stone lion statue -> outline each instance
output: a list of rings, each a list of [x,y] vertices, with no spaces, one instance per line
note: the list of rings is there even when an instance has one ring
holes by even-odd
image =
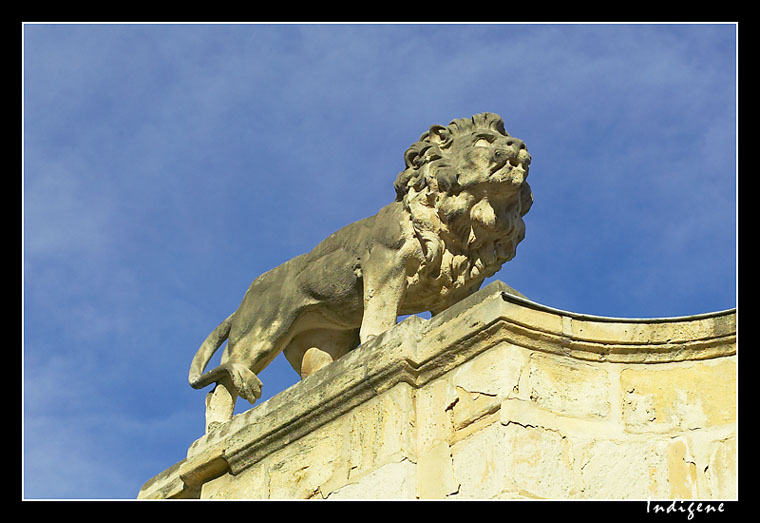
[[[231,419],[238,395],[253,403],[260,397],[262,384],[257,376],[281,351],[302,379],[393,326],[398,316],[430,311],[434,316],[479,289],[483,281],[515,256],[517,246],[526,233],[522,217],[528,212],[534,199],[526,181],[531,157],[522,141],[506,133],[502,117],[488,112],[468,118],[452,120],[448,126],[434,125],[404,153],[405,167],[394,183],[397,198],[374,215],[349,225],[328,237],[308,253],[294,258],[253,280],[238,309],[213,330],[194,356],[189,373],[189,384],[197,389],[216,384],[205,400],[207,429]],[[227,343],[219,366],[204,373],[207,363],[226,339]]]

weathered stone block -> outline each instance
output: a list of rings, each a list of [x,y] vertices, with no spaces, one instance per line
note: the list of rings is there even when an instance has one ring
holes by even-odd
[[[431,382],[427,386],[417,390],[415,396],[415,404],[416,417],[415,426],[417,437],[417,444],[418,452],[422,453],[442,441],[450,441],[453,433],[451,405],[457,400],[449,379],[442,378]]]
[[[575,360],[533,353],[527,370],[526,387],[530,400],[545,409],[572,416],[601,418],[610,414],[609,381],[606,368]]]
[[[400,461],[406,457],[416,461],[416,444],[415,413],[411,388],[407,383],[400,383],[394,388],[364,404],[362,409],[356,409],[347,415],[350,420],[350,431],[345,449],[348,453],[351,466],[349,480],[390,462]],[[337,441],[333,440],[332,444],[336,445]]]
[[[657,432],[693,430],[733,424],[736,420],[736,363],[732,360],[722,361],[696,362],[673,364],[659,367],[627,368],[621,372],[621,387],[623,395],[622,410],[626,430],[633,432]]]
[[[662,440],[633,440],[597,439],[577,449],[577,456],[581,487],[580,497],[594,499],[666,499],[670,496],[667,481],[667,442]]]
[[[405,459],[398,462],[387,463],[375,470],[332,492],[326,499],[343,500],[347,499],[370,500],[400,500],[416,498],[417,470],[416,464]]]
[[[452,449],[455,476],[460,486],[456,499],[489,499],[498,497],[566,499],[574,496],[573,462],[570,445],[561,433],[542,427],[523,426],[513,423],[506,425],[494,423],[475,434],[455,444]]]
[[[417,472],[417,498],[422,499],[443,499],[458,492],[459,484],[454,474],[451,449],[448,443],[444,441],[440,441],[421,454],[419,458]]]
[[[738,471],[738,456],[737,439],[734,434],[725,438],[709,442],[709,456],[708,461],[703,468],[706,481],[704,497],[719,499],[736,499],[738,495],[737,475]]]
[[[522,349],[508,344],[502,343],[464,363],[451,373],[449,394],[454,396],[449,405],[454,430],[459,430],[475,421],[498,411],[503,400],[518,393],[520,378],[529,356]]]
[[[502,435],[501,456],[505,463],[506,479],[517,487],[518,491],[534,497],[553,499],[565,499],[575,497],[576,493],[574,485],[572,452],[571,447],[565,436],[559,432],[542,427],[523,426],[512,423],[505,426],[500,424],[498,426]]]

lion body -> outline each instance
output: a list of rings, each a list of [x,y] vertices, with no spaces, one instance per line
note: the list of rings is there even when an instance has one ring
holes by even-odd
[[[308,253],[292,259],[254,279],[237,310],[213,331],[198,351],[191,366],[190,384],[198,389],[214,382],[225,387],[233,405],[238,394],[253,403],[260,395],[261,382],[256,377],[281,351],[302,378],[393,326],[398,316],[429,311],[435,315],[479,289],[484,279],[499,270],[504,262],[514,257],[517,245],[524,237],[523,217],[533,201],[526,179],[530,157],[521,141],[508,135],[499,116],[484,112],[469,119],[453,120],[448,127],[434,126],[404,154],[407,167],[396,180],[397,199],[376,214],[351,224],[332,234]],[[218,368],[203,374],[207,361],[226,339],[227,343]],[[229,400],[225,400],[223,419],[231,416]],[[213,400],[207,398],[207,424]]]

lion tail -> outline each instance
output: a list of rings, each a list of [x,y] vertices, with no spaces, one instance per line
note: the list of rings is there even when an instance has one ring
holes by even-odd
[[[211,358],[228,337],[230,332],[234,312],[222,322],[211,332],[195,354],[192,361],[189,374],[189,382],[192,387],[196,389],[200,389],[211,383],[216,382],[219,378],[218,373],[213,370],[204,374],[203,373]]]

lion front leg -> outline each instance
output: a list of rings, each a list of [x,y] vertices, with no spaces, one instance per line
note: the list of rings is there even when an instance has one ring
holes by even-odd
[[[369,267],[362,267],[364,283],[363,297],[364,309],[362,322],[359,334],[362,345],[396,325],[399,309],[406,290],[406,273],[403,258],[399,259],[398,253],[383,249],[381,253],[373,252]]]

